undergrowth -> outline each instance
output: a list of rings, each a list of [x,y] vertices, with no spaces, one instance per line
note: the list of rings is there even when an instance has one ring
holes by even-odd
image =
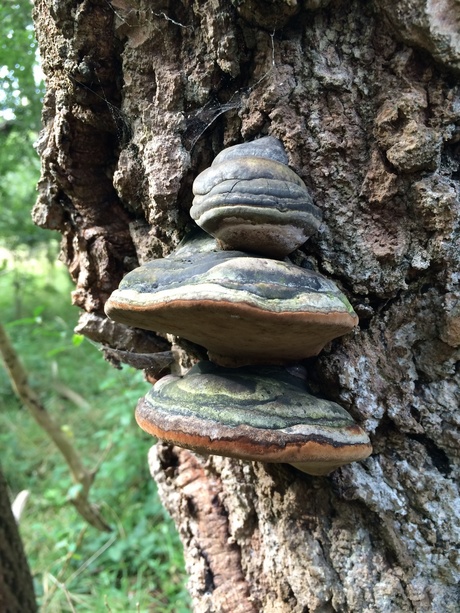
[[[67,467],[58,452],[15,397],[4,369],[0,367],[0,437],[1,463],[13,497],[26,488],[30,494],[20,521],[20,530],[34,579],[36,594],[42,613],[74,611],[188,613],[191,609],[186,591],[182,547],[173,525],[161,504],[147,465],[147,452],[153,441],[136,426],[133,414],[137,399],[149,389],[141,373],[127,367],[117,371],[106,363],[97,347],[73,333],[79,311],[70,305],[71,284],[64,269],[41,256],[22,261],[18,256],[0,271],[0,314],[18,353],[29,371],[31,384],[80,452],[88,468],[92,468],[103,459],[89,498],[101,506],[105,518],[113,529],[112,533],[101,533],[86,524],[67,500],[72,484]],[[69,401],[69,390],[74,393]]]

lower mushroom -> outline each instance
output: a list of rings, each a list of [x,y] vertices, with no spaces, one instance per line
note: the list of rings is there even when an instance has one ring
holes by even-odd
[[[311,475],[325,475],[341,465],[368,457],[372,450],[368,436],[344,409],[335,403],[309,395],[301,379],[291,374],[284,367],[247,367],[243,369],[224,368],[208,362],[199,362],[184,377],[168,376],[162,378],[138,404],[135,417],[141,428],[153,435],[177,445],[201,452],[264,462],[288,463]]]

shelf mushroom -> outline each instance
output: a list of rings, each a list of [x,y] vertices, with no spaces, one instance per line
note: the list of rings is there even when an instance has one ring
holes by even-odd
[[[223,249],[248,251],[271,257],[283,258],[301,245],[319,228],[322,218],[320,209],[314,205],[311,195],[302,179],[286,165],[288,160],[282,144],[278,139],[269,136],[251,142],[229,147],[216,156],[210,168],[203,171],[195,180],[193,185],[194,199],[190,214],[199,226],[216,238]]]
[[[344,409],[333,402],[317,398],[307,393],[303,381],[282,367],[251,367],[236,369],[224,368],[208,362],[199,362],[183,378],[170,375],[163,378],[139,401],[136,411],[136,419],[141,428],[153,435],[177,445],[201,452],[265,462],[288,463],[311,475],[325,475],[341,465],[368,457],[372,449],[367,435]]]
[[[200,362],[183,377],[165,376],[138,404],[135,417],[143,429],[160,438],[197,451],[266,462],[289,463],[312,475],[325,475],[342,464],[366,458],[372,452],[368,436],[338,404],[309,395],[303,383],[281,366],[316,355],[333,339],[349,332],[357,325],[358,319],[346,297],[332,281],[315,272],[275,258],[283,258],[302,244],[320,227],[321,215],[302,180],[287,165],[287,157],[281,142],[271,136],[226,149],[217,156],[211,167],[198,176],[194,184],[195,199],[190,213],[199,225],[219,242],[202,233],[185,242],[168,257],[151,261],[128,273],[106,303],[105,312],[111,319],[130,326],[179,336],[206,347],[211,362]]]
[[[151,261],[128,273],[106,303],[105,309],[108,316],[118,322],[139,328],[177,335],[205,347],[211,360],[224,366],[240,366],[250,364],[277,364],[290,363],[318,354],[329,341],[350,331],[357,325],[358,319],[347,299],[334,283],[316,272],[299,267],[290,262],[252,256],[243,252],[212,249],[209,241],[199,241],[195,252],[190,242],[168,257]]]

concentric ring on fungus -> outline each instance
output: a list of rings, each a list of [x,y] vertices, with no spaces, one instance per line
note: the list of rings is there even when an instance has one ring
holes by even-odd
[[[335,403],[309,395],[301,379],[292,375],[284,367],[251,367],[235,369],[223,368],[209,362],[199,362],[183,377],[165,376],[139,401],[136,411],[137,423],[147,432],[169,442],[200,452],[265,462],[289,463],[311,475],[325,475],[341,465],[368,457],[372,450],[368,436],[344,409]]]
[[[223,249],[248,251],[271,257],[283,258],[301,245],[319,229],[322,219],[321,211],[313,202],[310,192],[301,178],[287,166],[287,158],[282,143],[276,138],[269,136],[254,141],[227,148],[217,155],[211,166],[197,176],[193,185],[194,198],[190,214],[199,226],[216,238]]]
[[[211,360],[225,366],[239,366],[249,364],[280,364],[294,362],[318,354],[329,341],[350,331],[357,325],[358,319],[347,299],[334,283],[316,272],[301,268],[289,262],[251,256],[242,252],[201,249],[194,253],[189,245],[166,258],[152,261],[128,273],[106,303],[106,314],[114,320],[131,326],[180,336],[207,348]]]

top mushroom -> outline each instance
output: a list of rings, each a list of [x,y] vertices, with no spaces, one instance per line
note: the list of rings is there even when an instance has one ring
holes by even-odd
[[[211,166],[196,178],[193,185],[194,199],[190,214],[199,226],[216,238],[223,249],[247,251],[281,259],[303,244],[320,226],[322,218],[321,212],[314,204],[306,186],[300,177],[287,166],[287,157],[282,144],[278,139],[268,136],[249,143],[245,143],[227,148],[217,155]]]

